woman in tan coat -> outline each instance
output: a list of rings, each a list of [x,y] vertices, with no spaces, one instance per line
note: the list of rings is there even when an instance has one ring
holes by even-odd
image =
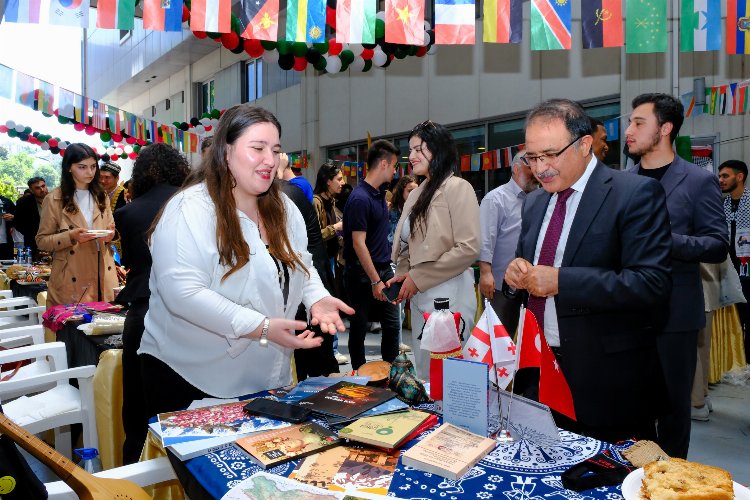
[[[103,301],[111,301],[114,297],[113,289],[118,283],[112,250],[110,244],[115,234],[113,217],[105,194],[99,182],[98,156],[87,144],[77,143],[67,147],[62,162],[61,185],[44,198],[39,229],[36,240],[39,249],[53,253],[50,279],[48,285],[47,307],[68,303]]]

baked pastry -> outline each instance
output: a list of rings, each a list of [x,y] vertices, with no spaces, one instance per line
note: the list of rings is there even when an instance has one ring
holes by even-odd
[[[723,469],[677,458],[652,462],[644,466],[644,478],[642,484],[641,493],[644,499],[649,500],[733,500],[734,496],[732,478],[730,473]]]

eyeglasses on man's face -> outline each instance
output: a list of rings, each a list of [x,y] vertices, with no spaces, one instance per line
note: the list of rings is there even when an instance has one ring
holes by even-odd
[[[533,155],[525,154],[521,159],[526,165],[530,167],[535,166],[540,163],[553,163],[571,146],[580,140],[583,136],[579,136],[559,151],[555,152],[551,152],[545,153],[538,155]]]

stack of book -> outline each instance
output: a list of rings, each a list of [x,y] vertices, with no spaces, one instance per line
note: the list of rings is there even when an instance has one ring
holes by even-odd
[[[293,425],[287,428],[262,433],[238,439],[235,443],[241,448],[256,462],[265,469],[276,466],[285,462],[317,453],[338,445],[341,441],[335,433],[314,422]]]
[[[412,439],[437,423],[437,417],[429,413],[413,410],[409,410],[404,412],[360,418],[339,431],[339,436],[346,439],[378,447],[387,451],[392,451],[398,448],[404,443]]]

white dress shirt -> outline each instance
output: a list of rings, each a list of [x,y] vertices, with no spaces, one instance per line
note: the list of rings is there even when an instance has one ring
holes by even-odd
[[[287,233],[293,249],[298,253],[309,274],[300,269],[290,271],[288,300],[285,308],[277,269],[260,236],[257,225],[243,213],[238,211],[242,233],[250,248],[250,260],[247,264],[222,281],[228,267],[220,264],[216,238],[216,218],[214,206],[203,183],[179,192],[167,204],[151,239],[150,246],[153,262],[149,283],[151,294],[144,333],[138,353],[152,355],[168,365],[192,385],[215,397],[235,397],[291,383],[290,361],[293,350],[271,342],[264,348],[256,341],[240,337],[256,329],[265,317],[294,319],[301,301],[308,307],[330,294],[323,287],[308,252],[306,227],[301,214],[294,204],[284,195],[287,223]]]
[[[566,202],[566,213],[560,238],[555,252],[554,267],[559,268],[561,267],[564,254],[571,227],[573,222],[584,190],[593,171],[597,164],[597,158],[593,155],[583,174],[571,187],[574,191]],[[549,346],[560,347],[559,330],[554,296],[546,298],[544,317],[544,323],[543,330]],[[533,264],[537,265],[544,238],[557,201],[557,192],[551,196],[538,237],[534,256]]]

